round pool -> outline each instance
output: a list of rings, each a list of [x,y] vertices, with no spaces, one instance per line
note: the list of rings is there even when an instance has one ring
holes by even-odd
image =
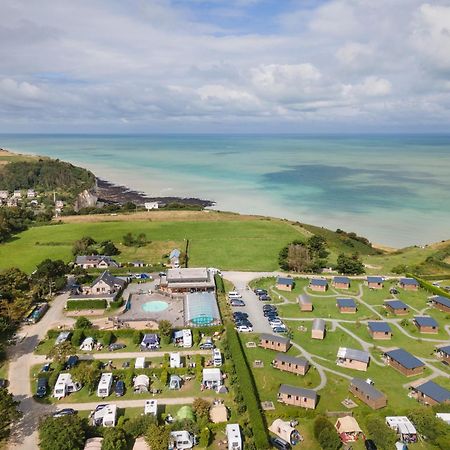
[[[142,305],[142,309],[146,312],[160,312],[166,310],[169,306],[167,302],[163,301],[148,301]]]

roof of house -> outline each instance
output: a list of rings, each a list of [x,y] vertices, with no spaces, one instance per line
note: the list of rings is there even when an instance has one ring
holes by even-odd
[[[339,358],[349,359],[367,363],[369,362],[370,356],[368,352],[349,348],[344,347],[340,347],[338,351],[337,356]]]
[[[437,384],[432,381],[428,381],[423,384],[415,387],[414,390],[418,391],[436,401],[440,403],[450,400],[450,391]]]
[[[343,417],[339,417],[336,422],[335,427],[339,432],[340,433],[362,433],[362,431],[358,423],[354,417],[350,416],[345,416]]]
[[[169,259],[178,258],[180,257],[181,253],[179,249],[174,249],[170,252]]]
[[[319,318],[315,318],[313,321],[312,328],[312,330],[317,330],[324,331],[325,329],[325,322],[324,320]]]
[[[437,322],[434,318],[427,316],[417,316],[413,318],[415,319],[414,320],[419,327],[438,327],[438,323]]]
[[[396,361],[404,367],[408,369],[412,369],[424,366],[424,363],[413,355],[403,349],[400,348],[392,350],[386,352],[385,355]]]
[[[433,302],[441,304],[450,308],[450,299],[443,296],[435,296],[431,297],[431,299]]]
[[[391,328],[390,327],[386,322],[376,321],[370,321],[372,322],[368,322],[368,326],[371,331],[374,332],[391,332]]]
[[[448,355],[450,355],[450,345],[446,345],[448,346],[439,347],[438,350],[439,351],[440,351]]]
[[[327,286],[328,283],[326,279],[314,279],[314,278],[310,280],[310,285],[321,286]]]
[[[116,277],[112,275],[107,271],[105,271],[100,275],[91,283],[91,287],[95,286],[98,282],[102,281],[106,283],[110,288],[112,288],[116,286],[120,286],[122,288],[124,287],[126,283],[123,279]]]
[[[304,294],[303,294],[298,297],[298,299],[299,303],[304,304],[312,304],[312,300],[311,299],[308,295]]]
[[[401,278],[400,280],[400,284],[407,285],[414,285],[418,286],[419,285],[418,281],[414,278]]]
[[[108,264],[112,263],[116,263],[115,262],[110,256],[104,255],[81,255],[76,257],[76,264],[81,264],[97,262],[104,261],[108,263]]]
[[[409,309],[409,306],[403,302],[399,300],[386,300],[385,299],[384,304],[392,308],[393,309]]]
[[[375,388],[370,384],[365,381],[365,380],[358,378],[354,377],[351,382],[351,385],[356,386],[359,390],[367,395],[373,399],[380,398],[381,398],[385,396],[385,394]]]
[[[336,276],[338,277],[334,277],[333,280],[334,283],[339,283],[350,284],[350,279],[347,277]]]
[[[356,307],[356,303],[353,299],[349,298],[338,298],[336,301],[339,308],[352,307]]]
[[[263,333],[264,334],[260,334],[260,340],[266,340],[271,341],[278,342],[282,344],[288,344],[290,343],[290,339],[280,336],[276,335]]]
[[[378,276],[368,276],[367,278],[367,282],[370,283],[383,283],[383,278]]]
[[[282,384],[279,389],[279,393],[296,396],[309,398],[315,400],[317,399],[317,395],[316,391],[308,389],[301,388],[289,385],[283,384]]]
[[[305,358],[297,357],[293,357],[282,353],[278,353],[275,357],[275,360],[287,363],[295,364],[296,365],[306,367],[310,364],[308,362]]]
[[[285,277],[277,277],[276,284],[279,284],[291,286],[294,284],[294,280],[293,278]]]

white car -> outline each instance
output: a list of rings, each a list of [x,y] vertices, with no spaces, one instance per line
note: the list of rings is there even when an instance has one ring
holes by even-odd
[[[235,291],[232,291],[228,293],[228,297],[230,300],[233,299],[241,299],[242,297],[242,295]]]
[[[278,326],[276,327],[284,326],[284,323],[279,319],[269,320],[269,324],[271,327]]]
[[[252,332],[253,330],[253,328],[245,325],[240,325],[242,326],[239,326],[235,329],[239,332]]]

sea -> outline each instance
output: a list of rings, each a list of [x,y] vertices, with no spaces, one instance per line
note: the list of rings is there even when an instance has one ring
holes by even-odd
[[[450,135],[209,135],[60,135],[10,135],[0,135],[0,147],[19,152],[59,158],[90,169],[99,177],[154,196],[196,197],[216,201],[215,209],[236,212],[274,216],[330,228],[356,232],[375,243],[398,248],[413,245],[422,245],[450,238]]]

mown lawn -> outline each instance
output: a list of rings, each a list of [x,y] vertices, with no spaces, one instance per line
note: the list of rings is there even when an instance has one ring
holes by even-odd
[[[149,221],[69,223],[35,227],[17,235],[7,243],[0,245],[0,269],[15,266],[29,272],[33,271],[37,264],[46,258],[56,259],[60,258],[68,262],[73,259],[71,252],[73,242],[84,236],[90,236],[99,241],[110,239],[119,246],[123,253],[116,258],[124,262],[138,258],[153,263],[160,262],[164,254],[175,246],[185,249],[187,240],[189,240],[189,266],[198,266],[217,267],[224,269],[272,271],[278,268],[278,254],[283,246],[295,239],[302,239],[304,236],[299,229],[281,221],[271,220],[230,220],[222,221],[153,222]],[[140,249],[128,248],[120,245],[123,237],[128,231],[133,234],[144,233],[152,243]]]

